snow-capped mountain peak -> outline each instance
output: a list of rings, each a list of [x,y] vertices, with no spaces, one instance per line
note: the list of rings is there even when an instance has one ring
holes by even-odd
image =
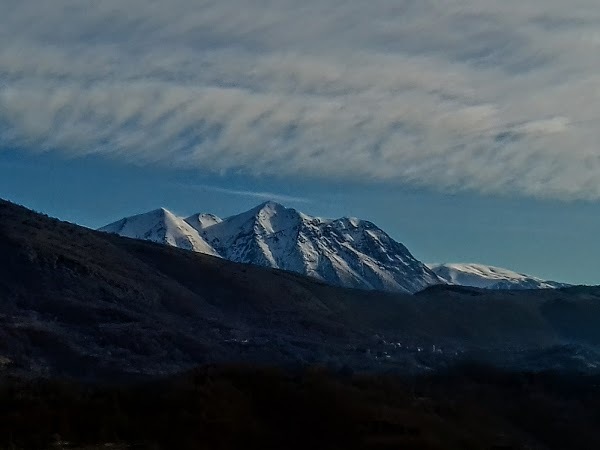
[[[325,219],[308,215],[275,202],[269,201],[243,213],[222,219],[210,214],[196,214],[185,219],[177,218],[177,224],[187,237],[193,236],[211,253],[236,262],[248,263],[292,271],[313,277],[335,285],[357,288],[407,292],[415,292],[442,281],[426,266],[411,255],[407,248],[393,239],[373,223],[355,218]],[[158,225],[148,218],[142,221],[138,215],[110,225],[102,229],[131,237],[140,238],[200,251],[199,246],[190,246],[155,230],[169,227]],[[146,215],[154,217],[152,212]],[[169,222],[175,221],[169,216]]]
[[[122,236],[138,239],[142,239],[199,252],[213,255],[217,255],[210,245],[208,245],[199,233],[183,219],[177,216],[165,208],[160,208],[149,212],[130,217],[125,218],[101,228],[100,231],[118,234]]]
[[[222,219],[217,216],[213,214],[207,213],[199,213],[189,217],[184,220],[198,231],[200,231],[211,226],[222,222]]]
[[[294,209],[290,208],[286,208],[282,205],[273,201],[269,201],[262,204],[250,211],[254,220],[255,226],[261,227],[267,234],[277,233],[293,227],[296,225],[301,218],[300,214]]]
[[[273,202],[266,202],[244,213],[227,218],[220,223],[203,230],[202,234],[206,241],[226,259],[278,268],[302,273],[336,285],[360,288],[414,292],[441,281],[426,266],[414,258],[408,250],[370,222],[354,218],[328,219],[311,216]]]
[[[543,280],[539,278],[516,272],[506,269],[480,264],[458,264],[430,264],[429,267],[441,278],[449,284],[468,286],[489,289],[549,289],[567,287],[567,284]]]

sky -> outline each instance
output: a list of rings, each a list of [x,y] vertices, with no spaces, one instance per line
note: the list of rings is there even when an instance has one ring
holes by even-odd
[[[226,217],[269,199],[325,217],[356,216],[375,222],[426,262],[484,262],[560,281],[599,284],[600,169],[600,4],[595,0],[444,0],[303,0],[105,0],[98,2],[83,0],[0,0],[0,196],[58,217],[94,228],[124,216],[163,206],[183,215],[206,210]]]

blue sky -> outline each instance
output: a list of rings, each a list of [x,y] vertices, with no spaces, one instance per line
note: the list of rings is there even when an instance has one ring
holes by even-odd
[[[595,267],[600,191],[600,7],[598,0],[372,0],[368,2],[355,0],[52,0],[0,0],[0,195],[54,215],[91,226],[163,205],[183,214],[202,209],[226,216],[252,206],[270,195],[310,213],[328,216],[354,215],[373,220],[427,261],[466,261],[490,263],[561,281],[600,283]]]
[[[225,217],[253,207],[268,197],[310,214],[328,217],[355,216],[371,220],[408,247],[419,259],[429,262],[478,262],[501,266],[551,279],[586,284],[600,283],[596,260],[600,251],[598,202],[585,201],[540,200],[472,194],[452,194],[428,190],[391,187],[386,184],[311,181],[266,177],[260,178],[236,175],[217,175],[191,170],[177,170],[152,167],[135,167],[92,157],[70,159],[49,155],[28,155],[15,151],[0,152],[0,190],[1,196],[62,219],[95,228],[125,216],[165,206],[181,216],[206,211]]]

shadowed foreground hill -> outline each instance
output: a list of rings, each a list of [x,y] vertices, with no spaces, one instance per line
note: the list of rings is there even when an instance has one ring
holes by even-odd
[[[334,375],[318,368],[292,372],[273,369],[242,367],[207,367],[167,379],[134,385],[90,385],[61,381],[7,381],[0,384],[0,448],[23,449],[186,449],[366,449],[555,450],[594,450],[600,447],[600,393],[598,376],[510,373],[477,366],[463,366],[434,376],[407,377]]]
[[[204,363],[241,361],[292,366],[319,363],[334,367],[418,372],[473,355],[502,364],[531,365],[542,368],[570,366],[578,370],[594,370],[600,336],[600,289],[576,288],[551,291],[494,292],[438,286],[413,296],[335,288],[296,274],[229,262],[210,256],[101,233],[44,216],[7,202],[0,202],[0,370],[19,373],[66,375],[85,378],[172,373]]]

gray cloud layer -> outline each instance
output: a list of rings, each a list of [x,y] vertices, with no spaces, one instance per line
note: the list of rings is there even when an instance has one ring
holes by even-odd
[[[134,163],[283,176],[371,180],[436,188],[569,199],[600,199],[600,6],[596,0],[444,0],[350,0],[216,0],[101,0],[0,0],[0,144],[30,151],[55,151],[70,156],[97,154]]]

